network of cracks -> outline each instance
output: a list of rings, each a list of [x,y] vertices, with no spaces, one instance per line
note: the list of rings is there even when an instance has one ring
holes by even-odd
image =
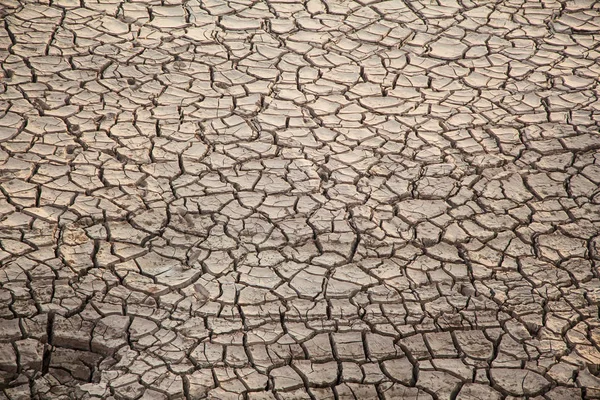
[[[600,398],[600,2],[588,0],[184,0],[101,0],[0,1],[0,400],[125,399],[489,400],[510,399],[563,400]]]

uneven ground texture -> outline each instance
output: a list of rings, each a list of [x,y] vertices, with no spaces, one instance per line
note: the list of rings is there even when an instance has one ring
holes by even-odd
[[[48,4],[0,0],[0,260],[0,399],[416,399],[463,400],[600,398],[600,99],[600,3],[585,0],[543,1],[432,0],[184,1],[55,0]]]

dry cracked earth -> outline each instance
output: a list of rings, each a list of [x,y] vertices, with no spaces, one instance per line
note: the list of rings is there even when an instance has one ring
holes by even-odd
[[[158,1],[80,0],[0,1],[0,399],[212,399],[463,400],[600,398],[600,100],[600,2],[584,0],[388,0]]]

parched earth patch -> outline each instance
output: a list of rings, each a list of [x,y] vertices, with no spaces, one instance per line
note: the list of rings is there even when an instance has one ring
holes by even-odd
[[[462,400],[600,398],[600,101],[600,4],[590,1],[457,0],[160,1],[82,0],[0,0],[0,400],[33,399],[173,399]]]

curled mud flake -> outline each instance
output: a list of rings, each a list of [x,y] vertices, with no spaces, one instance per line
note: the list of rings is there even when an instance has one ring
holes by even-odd
[[[197,283],[193,285],[194,289],[194,296],[196,297],[198,301],[202,303],[206,303],[210,298],[210,294],[208,290],[202,285],[198,283]]]

